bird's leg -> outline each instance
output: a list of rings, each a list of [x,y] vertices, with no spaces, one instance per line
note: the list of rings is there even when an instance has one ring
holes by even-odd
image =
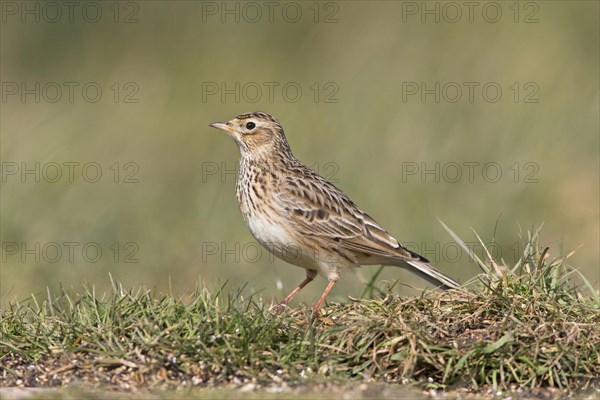
[[[306,277],[289,295],[276,306],[276,308],[280,310],[284,308],[293,298],[296,294],[315,278],[316,274],[317,274],[316,271],[311,270],[307,270],[306,273]]]
[[[307,284],[311,282],[314,278],[310,277],[306,277],[303,282],[300,283],[284,300],[279,303],[279,305],[287,305],[300,290],[304,288]]]
[[[320,298],[316,305],[314,306],[313,311],[314,314],[317,314],[322,304],[325,300],[330,291],[337,282],[337,280],[330,280],[328,284]]]

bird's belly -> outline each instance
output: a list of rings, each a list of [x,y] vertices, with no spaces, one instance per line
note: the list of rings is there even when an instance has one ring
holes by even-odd
[[[263,245],[274,244],[284,244],[290,241],[289,235],[285,229],[284,229],[282,224],[279,224],[272,220],[270,216],[264,215],[261,216],[249,215],[246,222],[253,236]]]
[[[290,263],[304,268],[315,269],[315,256],[312,251],[289,234],[285,227],[289,224],[289,221],[275,221],[273,216],[264,214],[259,216],[250,214],[246,219],[247,224],[252,234],[258,242],[270,252],[279,258]]]

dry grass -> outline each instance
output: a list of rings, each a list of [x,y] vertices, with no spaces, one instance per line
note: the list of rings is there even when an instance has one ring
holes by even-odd
[[[596,387],[600,373],[600,302],[596,293],[585,295],[571,282],[572,272],[564,259],[548,260],[547,250],[539,250],[536,233],[529,237],[524,256],[512,270],[496,261],[480,261],[485,272],[463,291],[425,292],[419,297],[401,298],[391,292],[369,299],[353,299],[345,304],[330,304],[314,319],[306,307],[290,309],[282,315],[273,315],[259,297],[244,295],[244,289],[226,295],[221,289],[215,293],[199,285],[194,293],[183,297],[156,293],[145,288],[126,289],[114,281],[111,293],[100,296],[89,286],[80,294],[68,294],[14,303],[2,310],[0,317],[0,386],[64,386],[76,383],[86,388],[112,387],[122,390],[228,386],[283,389],[328,383],[351,384],[378,382],[412,384],[421,389],[467,390],[481,393],[487,390],[536,390],[542,388],[557,388],[568,392]]]

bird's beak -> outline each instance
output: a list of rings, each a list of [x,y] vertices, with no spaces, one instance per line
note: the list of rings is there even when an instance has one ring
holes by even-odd
[[[213,127],[231,133],[233,133],[233,128],[229,122],[217,122],[209,124],[210,127]]]

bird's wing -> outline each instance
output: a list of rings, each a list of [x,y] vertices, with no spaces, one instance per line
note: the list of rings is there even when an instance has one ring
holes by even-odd
[[[419,260],[427,261],[404,247],[372,218],[360,209],[340,190],[332,184],[310,170],[305,170],[301,176],[288,176],[281,181],[276,190],[273,197],[291,225],[302,235],[329,242],[333,240],[343,248],[350,251],[356,255],[359,261],[365,258],[374,258],[380,262],[385,259],[400,262],[404,260]]]

